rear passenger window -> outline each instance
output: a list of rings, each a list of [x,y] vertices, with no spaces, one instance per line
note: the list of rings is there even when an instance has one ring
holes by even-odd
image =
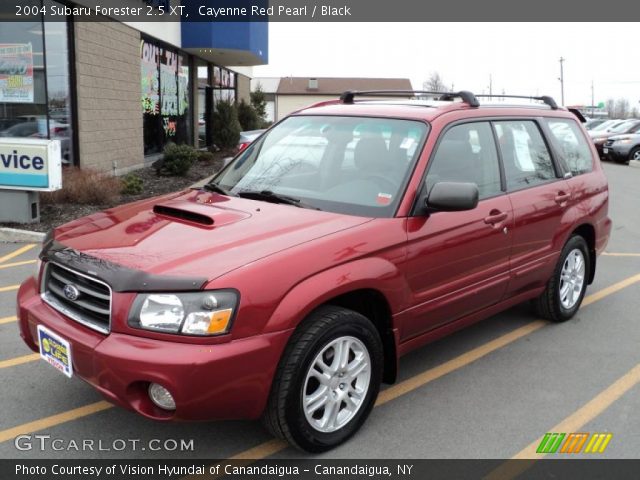
[[[495,144],[489,122],[475,122],[455,126],[447,130],[439,143],[435,154],[431,161],[427,177],[427,186],[429,190],[436,182],[465,182],[477,184],[480,199],[490,197],[501,193],[501,186],[499,164]]]
[[[562,159],[565,165],[574,176],[592,171],[593,164],[591,151],[581,131],[575,121],[571,120],[557,119],[548,119],[547,123],[553,135],[553,140]]]
[[[500,150],[502,155],[508,190],[513,191],[548,182],[556,178],[556,174],[549,151],[535,122],[520,120],[516,121],[504,121],[494,122]]]

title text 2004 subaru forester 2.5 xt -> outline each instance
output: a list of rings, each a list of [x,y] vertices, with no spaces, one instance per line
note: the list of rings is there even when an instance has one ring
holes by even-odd
[[[543,96],[538,104],[480,103],[472,93],[443,94],[438,101],[412,101],[384,91],[384,98],[359,98],[360,92],[348,92],[338,101],[319,104],[293,114],[263,134],[202,189],[193,189],[115,208],[59,227],[45,241],[38,278],[29,278],[20,288],[18,299],[21,334],[27,344],[65,374],[82,377],[112,402],[158,420],[199,420],[261,417],[270,432],[307,451],[320,452],[342,443],[359,429],[372,409],[382,381],[393,383],[400,355],[518,303],[531,300],[541,315],[552,321],[566,321],[575,314],[594,275],[597,255],[606,246],[611,228],[608,212],[608,186],[596,154],[576,116]]]

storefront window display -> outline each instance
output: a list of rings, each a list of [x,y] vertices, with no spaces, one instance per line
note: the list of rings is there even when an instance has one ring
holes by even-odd
[[[191,111],[191,94],[189,57],[172,48],[151,40],[143,39],[141,43],[141,97],[144,125],[144,145],[145,155],[160,153],[169,142],[180,144],[192,143],[190,119]]]

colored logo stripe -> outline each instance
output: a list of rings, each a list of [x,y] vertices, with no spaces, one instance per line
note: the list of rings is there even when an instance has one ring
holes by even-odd
[[[584,453],[603,453],[608,445],[612,437],[612,433],[595,433],[592,437],[587,446]]]
[[[557,453],[577,454],[581,452],[584,445],[587,444],[584,453],[603,453],[607,447],[612,437],[612,433],[596,433],[592,434],[581,432],[568,434],[562,433],[546,433],[537,448],[536,453],[542,454]],[[561,444],[562,448],[558,451]]]
[[[546,433],[537,450],[537,453],[554,453],[556,452],[565,436],[565,433]]]
[[[561,453],[579,453],[586,441],[589,436],[589,433],[573,433],[568,435],[566,440],[560,452]]]

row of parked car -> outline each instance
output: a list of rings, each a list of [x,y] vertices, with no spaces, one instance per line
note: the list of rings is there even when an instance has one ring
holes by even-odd
[[[632,160],[640,161],[640,119],[593,119],[584,124],[595,145],[601,159],[606,160],[610,160],[619,163],[628,164]]]

